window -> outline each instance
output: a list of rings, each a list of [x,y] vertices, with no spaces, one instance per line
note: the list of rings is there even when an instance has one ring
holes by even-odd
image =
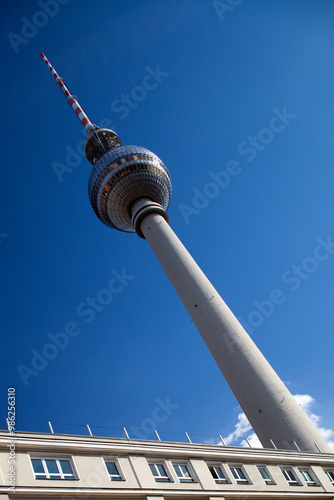
[[[266,466],[257,466],[259,472],[262,478],[266,484],[276,484],[270,474]]]
[[[112,481],[123,480],[123,478],[119,471],[118,467],[114,461],[105,461],[105,462],[110,478]]]
[[[333,485],[334,483],[334,471],[330,470],[326,470],[325,472],[328,477],[330,480]]]
[[[286,468],[282,469],[282,472],[289,485],[298,485],[300,484],[293,471],[291,468]]]
[[[249,483],[248,479],[247,479],[243,470],[241,466],[230,466],[230,469],[232,473],[234,478],[238,484],[247,483]]]
[[[312,476],[309,470],[310,469],[300,469],[299,471],[303,479],[307,485],[316,485],[316,482]]]
[[[167,473],[163,464],[159,463],[150,463],[149,466],[153,475],[153,476],[157,482],[166,482],[171,480],[167,474]]]
[[[70,460],[66,459],[42,459],[32,458],[31,460],[33,468],[35,475],[35,479],[75,479]]]
[[[175,471],[180,482],[193,482],[193,478],[192,478],[187,466],[183,464],[173,464]]]
[[[228,483],[228,479],[226,478],[222,469],[220,466],[213,465],[209,465],[208,467],[210,471],[212,476],[214,479],[216,483]]]

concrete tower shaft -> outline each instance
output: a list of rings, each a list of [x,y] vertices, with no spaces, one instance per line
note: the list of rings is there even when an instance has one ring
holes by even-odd
[[[295,442],[302,451],[319,451],[318,446],[324,453],[332,451],[252,340],[170,227],[163,216],[158,213],[152,213],[153,208],[148,200],[139,200],[133,207],[133,224],[142,233],[152,249],[191,317],[262,444],[266,448],[272,448],[271,439],[279,449],[296,449]]]

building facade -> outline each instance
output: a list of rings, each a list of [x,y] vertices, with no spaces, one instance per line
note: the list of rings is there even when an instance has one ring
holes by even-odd
[[[334,499],[334,454],[255,448],[246,448],[215,445],[69,435],[21,432],[15,433],[0,431],[0,500],[47,499],[52,498],[67,500],[87,499],[148,500],[213,500],[274,498],[327,499]]]

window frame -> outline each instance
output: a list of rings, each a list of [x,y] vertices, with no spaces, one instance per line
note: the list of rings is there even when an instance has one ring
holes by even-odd
[[[107,471],[108,476],[111,482],[112,481],[126,481],[125,476],[121,467],[119,461],[116,457],[103,457],[104,464]],[[118,473],[117,477],[116,475],[112,476],[109,471],[107,465],[107,463],[113,463],[115,466]]]
[[[163,460],[155,460],[153,461],[148,461],[148,464],[153,477],[156,482],[172,482],[172,478],[171,478],[169,470],[165,461]],[[161,476],[159,473],[159,469],[157,467],[159,464],[163,469],[166,475],[167,476]],[[151,467],[154,467],[156,471],[158,474],[154,476],[154,474]]]
[[[233,478],[236,483],[239,484],[252,484],[245,468],[242,464],[228,464]],[[239,468],[241,472],[244,477],[240,477],[236,478],[233,471],[235,471],[236,475],[240,476],[240,474],[236,472]]]
[[[334,470],[332,469],[324,469],[324,471],[326,475],[330,481],[333,486],[334,484]]]
[[[280,468],[284,477],[287,482],[290,486],[301,486],[302,484],[295,470],[292,466],[285,466]],[[287,478],[286,476],[288,476],[288,472],[290,472],[295,479],[293,480]]]
[[[302,468],[298,468],[299,473],[302,479],[305,483],[306,485],[311,486],[315,486],[319,485],[319,482],[315,476],[314,472],[308,467],[304,467]],[[304,473],[308,474],[310,476],[311,480],[307,479],[304,474]]]
[[[226,484],[231,483],[230,479],[226,472],[224,467],[219,463],[207,463],[208,468],[212,478],[215,482],[217,484]],[[221,472],[223,476],[223,478],[219,477],[218,478],[219,474],[217,474],[215,470],[216,468],[220,469]],[[215,478],[211,471],[211,467],[214,470],[217,475]]]
[[[262,465],[256,465],[258,471],[263,481],[268,485],[275,485],[277,484],[273,478],[272,474],[271,473],[266,465],[260,464]],[[268,478],[263,477],[262,473],[261,473],[260,469],[264,469],[266,473],[268,476]]]
[[[194,476],[193,472],[191,467],[190,467],[188,462],[175,462],[173,461],[172,463],[174,471],[179,482],[182,483],[192,483],[196,482]],[[180,469],[182,473],[182,476],[179,476],[177,472],[176,467],[185,467],[189,475],[189,477],[184,475],[182,469]]]
[[[71,481],[79,479],[72,457],[60,455],[60,456],[50,455],[52,456],[44,455],[29,455],[32,471],[36,480],[57,480],[55,481],[64,480],[71,480]],[[44,473],[39,473],[34,470],[33,460],[40,460],[43,468]],[[46,463],[46,462],[50,460],[55,461],[58,472],[54,473],[50,472]],[[61,463],[59,463],[63,461],[69,464],[72,474],[66,473],[63,471]],[[59,476],[61,477],[56,477],[56,475]]]

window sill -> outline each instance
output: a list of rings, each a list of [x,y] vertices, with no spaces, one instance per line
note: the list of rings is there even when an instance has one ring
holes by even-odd
[[[35,480],[39,480],[52,481],[52,480],[57,481],[79,481],[79,479],[77,478],[63,478],[65,479],[59,478],[48,478],[44,477],[46,478],[35,478]]]

